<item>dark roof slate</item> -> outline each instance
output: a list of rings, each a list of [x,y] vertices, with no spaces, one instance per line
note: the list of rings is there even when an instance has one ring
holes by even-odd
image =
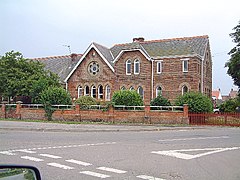
[[[111,65],[112,67],[113,65],[113,60],[114,60],[112,55],[111,54],[110,48],[109,50],[107,47],[101,45],[94,42],[93,43],[95,46],[101,53],[105,58]]]
[[[46,69],[58,75],[60,79],[60,82],[63,83],[65,79],[69,74],[79,60],[82,56],[81,54],[76,54],[76,57],[74,58],[71,57],[71,55],[59,56],[53,56],[49,57],[37,58],[32,59],[40,62],[44,64]]]

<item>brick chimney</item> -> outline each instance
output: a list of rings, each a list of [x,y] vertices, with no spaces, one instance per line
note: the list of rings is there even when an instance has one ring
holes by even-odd
[[[133,38],[133,42],[144,42],[144,38],[143,37],[139,37],[137,38]]]
[[[73,62],[77,61],[78,57],[79,56],[75,53],[72,53],[71,56],[72,62]]]

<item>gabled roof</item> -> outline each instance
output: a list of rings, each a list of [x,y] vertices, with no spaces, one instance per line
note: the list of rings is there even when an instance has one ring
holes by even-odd
[[[151,58],[165,58],[169,57],[188,56],[198,56],[203,57],[207,46],[208,44],[208,36],[207,35],[203,36],[199,36],[189,37],[179,38],[167,39],[148,41],[135,42],[123,44],[118,44],[112,47],[111,51],[115,59],[121,51],[124,50],[128,49],[129,50],[139,48],[143,48]]]
[[[213,90],[212,93],[212,97],[214,97],[218,100],[222,100],[222,98],[221,91],[219,90]]]
[[[63,83],[65,79],[69,74],[70,72],[74,67],[78,61],[82,56],[82,54],[73,54],[71,55],[59,56],[55,56],[38,58],[34,58],[31,60],[35,60],[40,62],[44,64],[46,69],[58,75],[60,79],[61,83]]]

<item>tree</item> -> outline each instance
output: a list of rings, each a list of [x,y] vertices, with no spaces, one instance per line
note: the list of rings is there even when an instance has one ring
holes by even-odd
[[[60,86],[59,81],[57,75],[54,74],[48,71],[44,70],[44,65],[37,61],[30,60],[23,58],[22,54],[18,52],[11,51],[6,53],[5,56],[0,57],[0,96],[5,97],[27,96],[31,96],[34,102],[38,101],[39,95],[41,91],[49,86]]]
[[[169,100],[165,98],[160,95],[157,96],[157,97],[153,99],[150,103],[151,106],[171,106],[171,104]]]
[[[239,107],[240,105],[240,97],[237,98],[231,99],[230,99],[224,102],[220,105],[220,111],[223,112],[236,112],[237,107]]]
[[[178,106],[184,106],[182,105],[187,104],[189,107],[189,111],[192,112],[212,112],[213,108],[213,106],[211,100],[206,96],[200,93],[196,92],[188,92],[183,95],[178,97],[175,103]]]
[[[237,44],[236,45],[233,49],[232,47],[231,51],[227,54],[231,55],[231,57],[229,61],[225,64],[225,67],[228,67],[228,69],[227,73],[233,78],[234,82],[234,84],[238,86],[240,89],[240,22],[239,20],[239,24],[235,27],[232,29],[236,32],[230,34],[230,37],[233,38],[233,42]]]
[[[52,115],[55,110],[52,106],[53,105],[71,105],[72,103],[70,94],[65,90],[61,87],[48,87],[48,89],[43,90],[40,94],[40,101],[44,106],[44,107],[48,120],[52,120]]]
[[[141,97],[136,91],[132,90],[133,91],[129,90],[119,90],[121,91],[116,91],[113,95],[112,100],[113,104],[117,105],[134,106],[141,106],[143,105],[143,101]]]
[[[81,105],[79,106],[84,106],[97,105],[97,103],[96,99],[95,99],[90,96],[82,96],[78,98],[75,102],[75,103]]]

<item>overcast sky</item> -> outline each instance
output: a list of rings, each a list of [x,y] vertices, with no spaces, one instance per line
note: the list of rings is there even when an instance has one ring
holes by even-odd
[[[91,42],[95,42],[111,48],[114,44],[132,42],[132,37],[143,37],[148,40],[205,35],[209,35],[213,64],[213,89],[221,88],[222,94],[228,94],[231,88],[237,89],[233,84],[232,78],[226,74],[227,68],[224,68],[225,62],[230,58],[227,54],[235,45],[229,35],[240,20],[240,14],[239,10],[240,4],[239,0],[161,0],[61,0],[0,0],[0,56],[12,50],[21,52],[27,58],[70,54],[68,48],[62,45],[70,45],[71,52],[78,53],[84,53]]]

